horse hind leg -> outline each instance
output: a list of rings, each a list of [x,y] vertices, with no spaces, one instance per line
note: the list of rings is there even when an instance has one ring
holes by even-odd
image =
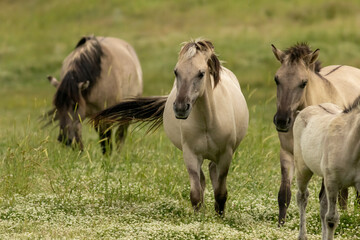
[[[307,239],[306,232],[306,208],[308,201],[309,192],[307,188],[309,182],[313,174],[312,173],[309,169],[303,169],[302,171],[297,173],[297,183],[298,187],[297,198],[297,203],[299,210],[300,214],[299,235],[298,239],[304,240]]]
[[[111,134],[111,129],[107,126],[99,126],[99,128],[97,129],[99,133],[100,144],[101,146],[102,152],[104,155],[108,154],[110,155],[112,151]]]
[[[128,129],[128,125],[121,125],[121,127],[120,125],[116,131],[115,136],[115,141],[117,148],[117,149],[119,152],[124,144]]]
[[[336,184],[337,183],[328,181],[325,178],[325,186],[327,198],[328,208],[325,218],[324,224],[326,229],[326,239],[332,240],[333,239],[335,230],[339,222],[339,215],[336,208],[336,203],[338,195],[339,190],[336,186]]]
[[[325,218],[326,212],[327,214],[328,206],[326,192],[325,190],[324,179],[322,179],[322,184],[321,189],[319,194],[320,210],[320,214],[322,230],[322,239],[326,239],[326,233]]]

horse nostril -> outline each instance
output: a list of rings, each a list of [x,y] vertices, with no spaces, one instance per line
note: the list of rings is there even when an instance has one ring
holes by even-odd
[[[291,118],[288,118],[287,124],[289,125],[291,122]]]
[[[190,104],[186,104],[186,111],[190,109]]]

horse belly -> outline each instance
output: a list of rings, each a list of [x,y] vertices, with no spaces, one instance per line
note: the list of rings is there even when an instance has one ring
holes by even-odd
[[[324,129],[319,128],[316,123],[309,122],[301,137],[301,150],[304,162],[309,169],[314,173],[319,176],[323,176],[321,169],[321,163],[323,159],[324,137]]]

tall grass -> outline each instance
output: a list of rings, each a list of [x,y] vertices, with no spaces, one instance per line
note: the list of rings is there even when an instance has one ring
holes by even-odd
[[[240,1],[233,0],[165,1],[161,0],[115,1],[76,0],[50,1],[41,0],[11,1],[0,1],[0,110],[0,238],[32,239],[43,238],[100,239],[296,239],[299,219],[294,199],[288,211],[288,221],[283,228],[277,228],[277,193],[280,181],[279,142],[271,120],[275,110],[276,95],[273,75],[279,64],[272,55],[270,43],[283,50],[296,42],[306,41],[314,48],[320,48],[320,59],[324,65],[345,64],[360,67],[360,34],[358,30],[360,5],[356,0],[342,1]],[[73,48],[80,37],[88,34],[121,37],[134,46],[140,58],[144,74],[144,95],[168,94],[173,84],[173,70],[181,43],[197,37],[204,37],[212,41],[220,58],[238,77],[250,109],[250,125],[247,135],[234,156],[228,178],[229,195],[225,219],[217,218],[213,208],[214,201],[206,161],[203,167],[208,180],[205,194],[205,206],[200,213],[194,215],[189,199],[189,182],[181,152],[172,145],[161,129],[150,135],[145,135],[146,130],[133,126],[122,151],[107,157],[102,156],[95,131],[85,124],[83,130],[85,148],[83,153],[61,146],[56,140],[58,130],[56,124],[44,129],[38,119],[50,106],[55,89],[45,80],[48,74],[59,76],[61,62]],[[337,239],[359,239],[359,210],[354,208],[354,194],[350,193],[349,211],[341,214],[341,223],[337,230]],[[309,239],[320,239],[319,206],[317,196],[320,186],[319,178],[311,180],[309,205],[307,211]]]

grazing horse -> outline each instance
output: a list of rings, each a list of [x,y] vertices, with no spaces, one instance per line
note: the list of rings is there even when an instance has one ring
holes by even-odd
[[[296,116],[296,112],[303,109],[307,106],[330,102],[342,107],[348,107],[356,98],[360,90],[360,69],[348,66],[340,65],[334,65],[321,68],[320,63],[317,59],[319,54],[319,49],[312,52],[306,43],[300,43],[284,51],[278,49],[272,44],[272,50],[277,60],[281,63],[281,67],[277,71],[274,78],[277,86],[277,111],[274,117],[274,123],[278,132],[278,136],[280,141],[281,185],[278,195],[279,213],[279,226],[283,225],[285,221],[287,209],[290,203],[291,195],[291,185],[294,173],[293,146],[293,133],[292,128],[294,120]],[[344,200],[339,204],[346,208],[347,189],[340,195],[344,195]]]
[[[77,144],[82,151],[83,145],[81,138],[81,123],[85,118],[119,102],[124,98],[138,96],[142,94],[142,72],[139,60],[133,48],[126,42],[120,39],[109,37],[98,37],[90,36],[81,38],[76,47],[64,60],[61,71],[61,82],[50,76],[48,78],[51,84],[57,88],[53,101],[54,109],[48,112],[47,116],[54,116],[55,120],[59,120],[60,130],[58,140],[68,145]],[[101,124],[97,129],[99,133],[102,150],[104,154],[109,150],[111,151],[111,130],[107,124]],[[116,136],[116,141],[119,147],[124,140],[127,129],[127,125],[123,125],[117,129]]]
[[[195,211],[199,210],[203,202],[205,186],[205,177],[201,167],[204,159],[210,159],[209,170],[215,197],[215,209],[218,214],[223,215],[227,196],[226,179],[233,154],[243,138],[247,130],[249,117],[247,105],[236,76],[229,70],[223,67],[215,54],[213,45],[210,41],[196,40],[184,44],[180,51],[178,61],[174,69],[175,77],[175,82],[169,96],[131,99],[99,113],[94,119],[95,123],[106,121],[112,122],[116,120],[120,124],[126,124],[132,121],[148,121],[153,122],[152,128],[163,123],[166,134],[175,146],[183,152],[183,156],[190,180],[190,197],[192,205]]]
[[[313,174],[319,175],[324,179],[325,191],[320,201],[320,210],[322,229],[322,239],[332,240],[339,220],[339,216],[337,212],[336,205],[337,197],[339,190],[345,187],[354,186],[360,191],[360,147],[359,143],[360,137],[360,97],[354,101],[352,106],[344,111],[336,105],[329,103],[314,106],[310,106],[301,111],[295,121],[293,129],[294,135],[294,156],[296,171],[296,175],[298,187],[297,200],[300,212],[300,224],[299,239],[306,239],[306,223],[305,210],[307,203],[309,194],[307,186]]]

